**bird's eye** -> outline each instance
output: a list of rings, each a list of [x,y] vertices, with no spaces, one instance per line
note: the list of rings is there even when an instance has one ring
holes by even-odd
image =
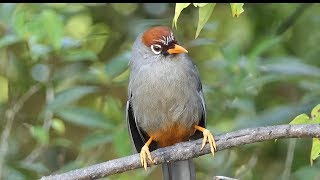
[[[162,46],[157,44],[153,44],[155,45],[151,45],[151,50],[156,54],[160,54],[162,50]]]

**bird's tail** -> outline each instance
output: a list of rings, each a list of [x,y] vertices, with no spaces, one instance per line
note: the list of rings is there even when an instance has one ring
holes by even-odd
[[[174,162],[164,163],[162,164],[163,180],[194,180],[196,179],[195,168],[192,158],[187,160],[180,161]]]

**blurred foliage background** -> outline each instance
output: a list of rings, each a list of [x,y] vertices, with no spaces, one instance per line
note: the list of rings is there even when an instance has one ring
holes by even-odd
[[[66,171],[130,155],[132,152],[125,120],[125,109],[129,71],[128,66],[132,44],[138,34],[153,25],[164,25],[171,26],[174,14],[175,4],[97,4],[93,3],[79,4],[47,4],[0,4],[0,131],[1,135],[0,154],[0,179],[36,179],[42,176]],[[238,18],[232,17],[229,4],[217,4],[210,18],[200,33],[198,38],[194,39],[198,18],[198,12],[195,7],[187,7],[180,15],[175,32],[177,40],[188,49],[190,55],[198,66],[204,89],[208,114],[208,127],[214,134],[218,134],[244,128],[280,124],[287,124],[298,114],[309,112],[320,100],[320,62],[318,57],[320,53],[320,4],[312,4],[290,23],[284,32],[278,30],[302,4],[247,4],[243,5],[245,10]],[[210,154],[195,159],[198,179],[211,179],[216,175],[220,175],[245,179],[320,179],[320,162],[318,158],[311,167],[309,159],[312,139],[280,140],[257,143],[218,152],[213,160]],[[142,168],[111,176],[104,179],[161,179],[161,166],[153,166],[146,173]]]

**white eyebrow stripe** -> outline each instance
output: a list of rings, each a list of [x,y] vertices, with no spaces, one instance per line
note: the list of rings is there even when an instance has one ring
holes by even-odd
[[[166,45],[170,44],[168,43],[174,40],[174,37],[172,31],[171,34],[168,36],[167,37],[163,36],[162,37],[162,38],[158,40],[154,40],[154,41],[162,43]]]
[[[161,39],[159,40],[155,40],[153,41],[159,42],[165,44],[166,44],[166,41],[165,41]]]

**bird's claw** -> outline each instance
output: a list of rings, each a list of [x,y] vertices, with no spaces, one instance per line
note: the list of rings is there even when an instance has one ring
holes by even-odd
[[[147,159],[149,159],[152,163],[153,161],[151,157],[151,154],[149,150],[148,145],[147,147],[146,145],[142,147],[140,154],[141,165],[143,166],[146,171],[147,169]]]
[[[216,148],[216,144],[213,136],[209,130],[205,129],[204,131],[203,129],[203,140],[202,145],[200,150],[202,150],[203,149],[205,145],[207,140],[208,140],[210,147],[212,155],[214,156],[214,155]]]

